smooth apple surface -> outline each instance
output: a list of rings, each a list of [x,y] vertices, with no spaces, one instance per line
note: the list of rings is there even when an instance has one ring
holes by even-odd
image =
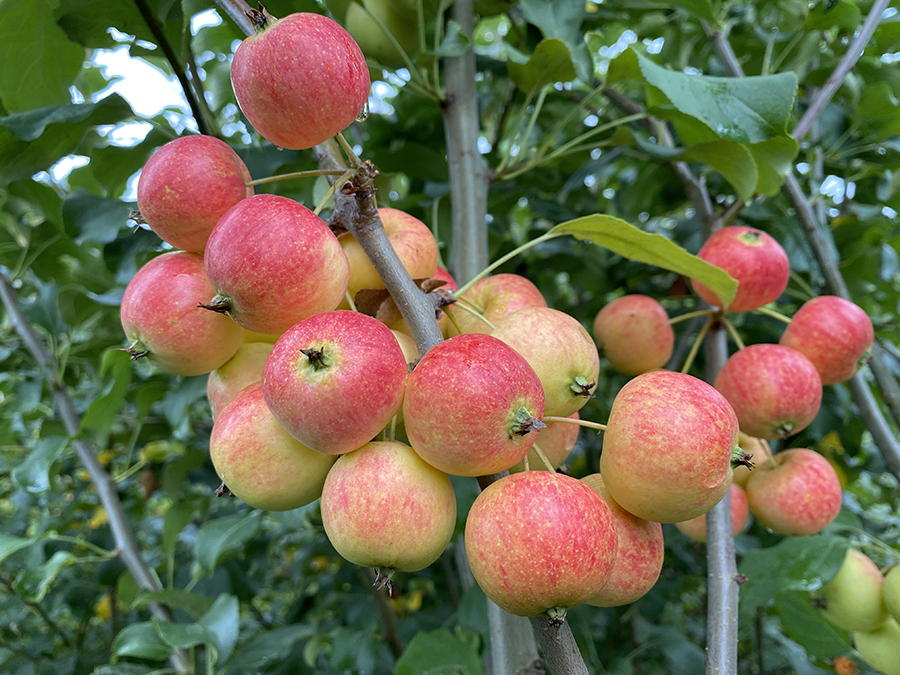
[[[735,297],[725,308],[721,300],[709,288],[692,279],[693,288],[698,295],[709,304],[733,312],[744,312],[751,311],[778,299],[784,291],[788,283],[790,271],[789,261],[784,250],[776,240],[761,230],[744,226],[732,226],[722,228],[709,237],[698,252],[698,257],[724,270],[739,283]]]
[[[213,417],[227,405],[241,390],[250,385],[261,381],[264,367],[273,346],[272,343],[256,342],[242,344],[233,357],[227,362],[210,373],[207,383],[207,397],[212,410]]]
[[[746,486],[747,497],[751,510],[761,524],[776,533],[803,536],[820,532],[837,517],[841,507],[841,485],[835,470],[823,456],[811,450],[795,448],[778,453],[773,459],[752,471]]]
[[[600,462],[601,471],[610,494],[626,510],[643,519],[663,523],[688,520],[706,512],[722,498],[732,482],[732,455],[737,442],[738,424],[734,411],[722,395],[705,382],[689,375],[667,371],[654,371],[636,377],[626,384],[616,396],[609,415]]]
[[[217,416],[210,438],[210,455],[217,474],[229,490],[241,500],[256,508],[279,511],[299,508],[319,498],[327,475],[336,458],[312,450],[295,439],[277,422],[265,403],[260,384],[256,383],[242,390]]]
[[[477,497],[467,516],[465,535],[466,554],[476,581],[489,598],[507,612],[521,616],[533,616],[550,612],[552,617],[563,615],[566,609],[585,602],[597,593],[609,577],[616,557],[617,543],[616,525],[608,506],[595,490],[578,480],[561,474],[542,471],[531,471],[510,475],[492,483]]]
[[[796,313],[782,335],[779,342],[802,353],[813,363],[820,375],[824,386],[849,380],[870,359],[874,338],[874,330],[870,319],[863,309],[851,302],[836,296],[820,296],[807,301]]]
[[[885,576],[883,588],[883,593],[886,605],[890,613],[895,620],[900,620],[900,565],[896,565],[889,570]]]
[[[856,649],[865,661],[885,675],[900,675],[900,625],[894,618],[890,618],[877,629],[867,632],[855,632],[854,639]]]
[[[151,156],[142,169],[137,186],[137,204],[142,218],[159,237],[176,248],[190,252],[203,252],[210,234],[221,216],[238,202],[254,193],[253,187],[245,185],[251,178],[246,166],[233,149],[220,139],[211,136],[196,135],[181,137],[165,144]]]
[[[412,572],[428,566],[438,558],[452,537],[456,522],[456,500],[452,485],[447,475],[424,462],[410,447],[398,442],[372,442],[339,458],[326,479],[321,498],[322,521],[329,540],[341,556],[353,563],[361,566]]]
[[[825,602],[821,612],[831,623],[847,631],[871,631],[876,629],[888,619],[889,614],[883,593],[884,577],[875,563],[858,549],[849,548],[845,557],[844,563],[836,576],[822,587],[816,594]]]
[[[240,107],[254,128],[276,146],[288,149],[306,149],[322,143],[350,125],[367,106],[370,84],[369,74],[362,51],[344,28],[326,16],[312,13],[295,13],[278,20],[257,11],[256,16],[265,16],[257,23],[258,32],[244,40],[236,50],[231,67],[231,80]]]
[[[121,324],[131,346],[126,350],[134,359],[144,357],[160,370],[177,375],[192,376],[208,373],[230,360],[240,346],[243,330],[227,317],[199,309],[197,305],[206,300],[214,293],[204,273],[204,258],[200,254],[184,252],[170,252],[152,259],[141,268],[129,283],[123,295],[120,311]]]
[[[632,294],[616,299],[604,306],[596,316],[593,323],[593,334],[603,355],[614,369],[626,375],[637,375],[663,367],[671,357],[674,349],[674,333],[665,310],[657,300],[646,295]]]
[[[538,289],[530,280],[515,274],[499,274],[481,279],[465,292],[456,304],[446,307],[445,311],[450,317],[449,335],[453,336],[465,333],[479,333],[488,334],[506,317],[518,310],[530,307],[547,307],[547,303]],[[465,310],[465,306],[481,314],[490,324],[470,312]]]
[[[755,344],[735,352],[720,371],[713,386],[725,396],[735,410],[743,432],[755,437],[765,439],[784,438],[802,431],[811,423],[820,409],[822,397],[822,381],[814,365],[800,352],[785,346],[773,344]]]
[[[617,554],[609,577],[598,593],[587,600],[587,604],[602,607],[620,606],[634,602],[645,595],[655,584],[659,577],[664,557],[664,543],[662,527],[659,523],[641,519],[626,511],[612,498],[600,474],[592,474],[580,480],[597,492],[605,501],[616,524],[617,540]]]
[[[733,536],[737,536],[746,524],[749,517],[749,505],[745,491],[739,484],[733,483],[729,490],[733,532]],[[694,541],[703,543],[707,542],[706,513],[690,520],[675,523],[676,528]]]

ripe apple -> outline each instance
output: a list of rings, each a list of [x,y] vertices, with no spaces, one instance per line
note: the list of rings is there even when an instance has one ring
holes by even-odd
[[[349,276],[348,262],[337,239],[325,223],[309,209],[288,198],[267,194],[261,194],[242,200],[224,215],[210,236],[205,257],[206,273],[217,295],[208,303],[207,308],[227,313],[242,327],[259,333],[280,334],[304,318],[335,309],[344,297]]]
[[[591,336],[577,320],[565,313],[554,309],[537,307],[521,309],[504,318],[490,334],[494,337],[500,339],[521,354],[537,373],[543,386],[545,398],[544,415],[567,417],[581,409],[590,397],[599,377],[599,356]]]
[[[342,310],[317,315],[300,322],[284,333],[275,344],[264,369],[262,383],[266,401],[276,419],[296,438],[309,447],[324,453],[339,454],[360,448],[380,432],[398,412],[403,401],[407,375],[407,363],[399,344],[389,329],[376,319],[363,314]]]
[[[351,124],[367,104],[370,85],[369,73],[362,52],[351,36],[336,22],[322,15],[311,13],[295,13],[278,20],[262,11],[255,12],[257,33],[245,39],[236,50],[231,67],[231,80],[240,107],[252,125],[268,140],[279,147],[291,149],[310,148],[327,140]]]
[[[655,585],[660,573],[664,556],[664,543],[662,527],[659,523],[641,519],[622,508],[611,496],[600,473],[583,477],[583,482],[595,490],[604,500],[609,507],[616,525],[617,539],[617,553],[610,576],[598,593],[587,600],[587,604],[602,607],[620,606],[634,602],[645,595]]]
[[[733,529],[733,536],[737,536],[741,532],[749,517],[749,505],[745,491],[739,484],[733,483],[729,489]],[[676,528],[694,541],[705,543],[707,539],[706,522],[706,513],[689,520],[675,523]]]
[[[125,334],[132,345],[126,350],[133,359],[144,357],[159,369],[172,374],[190,376],[207,373],[221,366],[233,356],[241,344],[242,329],[226,317],[199,310],[197,305],[212,295],[213,291],[204,273],[204,258],[201,254],[184,252],[170,252],[152,259],[141,268],[129,283],[122,298],[120,317]]]
[[[764,439],[785,437],[798,433],[809,425],[818,413],[822,398],[822,383],[815,366],[801,353],[788,347],[772,344],[756,344],[737,351],[728,360],[717,376],[714,385],[735,409],[742,430],[749,435]]]
[[[613,498],[626,510],[643,519],[663,523],[688,520],[706,512],[722,498],[732,482],[732,455],[736,447],[738,424],[734,411],[722,395],[705,382],[689,375],[668,371],[653,371],[635,377],[618,392],[610,411],[600,463],[606,486]]]
[[[788,258],[780,244],[768,234],[758,229],[742,226],[731,226],[722,228],[709,237],[698,252],[698,257],[721,268],[739,282],[736,296],[725,310],[733,312],[745,312],[753,310],[778,299],[787,286],[790,271]],[[723,303],[714,293],[701,283],[692,280],[693,288],[698,295],[709,304],[716,307],[722,307]]]
[[[559,468],[572,452],[577,441],[580,429],[580,425],[562,422],[553,422],[538,431],[534,443],[526,455],[530,470],[546,470],[546,466],[535,451],[534,446],[538,446],[554,469]],[[524,458],[509,469],[510,473],[525,471]],[[569,415],[570,419],[576,420],[580,419],[578,412]]]
[[[477,497],[468,514],[465,530],[466,553],[474,577],[489,599],[508,612],[522,616],[535,616],[544,613],[561,620],[568,608],[585,602],[598,592],[612,571],[617,549],[616,525],[608,506],[595,490],[578,480],[561,474],[542,471],[531,471],[509,475],[491,484]]]
[[[273,347],[272,343],[254,342],[242,344],[233,357],[227,362],[210,373],[207,383],[207,395],[214,417],[242,390],[247,386],[261,381],[266,360]]]
[[[492,474],[507,469],[523,458],[534,441],[534,431],[545,426],[539,421],[544,409],[543,389],[539,379],[525,359],[500,340],[487,335],[473,334],[451,338],[437,345],[424,355],[409,377],[403,411],[406,430],[410,443],[420,456],[438,469],[455,475],[472,476]]]
[[[823,385],[833,384],[850,379],[869,360],[874,340],[873,326],[868,316],[860,307],[849,301],[836,296],[820,296],[807,301],[796,313],[780,339],[780,344],[793,348],[802,353],[814,364],[822,379]]]
[[[388,577],[392,570],[411,572],[427,567],[438,558],[452,537],[456,522],[456,501],[453,487],[447,475],[427,464],[410,447],[398,442],[371,442],[354,451],[339,457],[326,479],[321,498],[322,521],[329,540],[341,556],[357,565],[377,568]]]
[[[833,624],[847,631],[872,631],[880,626],[888,619],[889,615],[883,594],[884,577],[873,561],[858,550],[851,548],[847,550],[844,563],[835,577],[820,588],[817,594],[825,603],[822,613]]]
[[[614,369],[624,374],[633,376],[663,367],[671,357],[674,349],[674,333],[665,310],[659,302],[649,296],[634,294],[621,297],[604,306],[596,316],[593,325],[593,333],[602,353]]]
[[[895,618],[890,618],[876,630],[865,632],[855,632],[854,637],[856,649],[865,662],[885,675],[900,675],[900,632],[900,624]]]
[[[836,518],[841,508],[841,485],[835,470],[823,456],[811,450],[794,448],[774,455],[774,460],[754,469],[746,485],[747,498],[751,509],[762,525],[777,533],[802,536],[818,533]]]
[[[210,438],[210,454],[215,470],[227,488],[240,499],[253,507],[270,510],[290,510],[310,503],[319,497],[327,475],[334,462],[334,457],[317,452],[305,446],[295,439],[277,422],[264,401],[261,385],[257,383],[246,387],[217,416]]]
[[[753,468],[740,464],[734,467],[733,474],[733,482],[745,488],[751,474],[756,468],[767,462],[770,452],[768,449],[768,444],[765,440],[750,436],[741,431],[738,438],[738,443],[740,447],[746,454],[751,456],[750,460],[753,464]]]
[[[445,310],[450,317],[449,335],[454,336],[463,333],[479,333],[488,334],[507,316],[520,309],[531,307],[547,307],[546,302],[537,287],[525,277],[513,274],[500,274],[483,278],[474,284],[462,297],[458,303],[448,306]],[[462,306],[472,307],[486,318],[490,324],[462,308]]]
[[[885,576],[883,591],[884,599],[888,610],[894,619],[900,620],[900,565],[894,565]]]
[[[418,24],[415,7],[409,12],[405,12],[395,5],[393,0],[363,0],[363,5],[353,2],[348,6],[346,16],[346,29],[356,41],[365,56],[389,68],[405,67],[407,64],[394,42],[370,16],[366,10],[379,20],[409,57],[414,56],[419,47]]]

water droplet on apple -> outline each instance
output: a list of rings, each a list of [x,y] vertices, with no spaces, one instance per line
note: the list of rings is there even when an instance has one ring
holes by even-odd
[[[356,118],[356,122],[362,122],[366,121],[369,115],[369,106],[367,101],[366,103]]]

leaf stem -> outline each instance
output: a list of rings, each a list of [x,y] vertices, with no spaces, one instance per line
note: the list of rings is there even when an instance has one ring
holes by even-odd
[[[340,131],[334,136],[347,156],[350,162],[350,166],[351,170],[356,169],[361,166],[363,163],[359,156],[355,152],[352,147]]]
[[[553,416],[543,416],[542,421],[548,424],[553,423],[562,423],[573,424],[602,431],[606,431],[607,425],[586,420],[580,419],[573,419],[569,417]]]
[[[729,334],[733,339],[739,350],[744,349],[745,345],[742,339],[731,321],[727,317],[722,315],[721,320]]]
[[[713,317],[711,315],[701,329],[690,351],[680,372],[684,374],[688,373],[699,350],[705,336],[710,329],[714,321]]]
[[[246,182],[248,187],[296,178],[301,178],[323,176],[338,176],[343,174],[344,172],[332,170],[323,170],[310,170],[277,175],[253,180]]]
[[[548,459],[545,454],[535,442],[531,448],[545,466],[549,472],[555,472],[555,469],[552,465]],[[527,453],[526,455],[525,461],[527,461]]]
[[[715,309],[704,309],[702,310],[698,310],[686,313],[669,319],[669,324],[672,325],[697,317],[704,316],[708,316],[721,310]]]
[[[774,318],[787,324],[790,324],[792,320],[791,318],[781,313],[766,307],[760,307],[755,310],[757,313]]]

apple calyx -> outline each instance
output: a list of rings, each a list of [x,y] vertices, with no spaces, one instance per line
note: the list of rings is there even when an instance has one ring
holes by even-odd
[[[395,572],[395,568],[385,568],[375,567],[374,569],[376,577],[372,587],[378,590],[386,587],[389,598],[394,596],[393,590],[392,577]]]
[[[125,352],[129,355],[131,361],[139,360],[137,359],[148,356],[150,352],[140,340],[135,340],[129,347],[119,349]]]
[[[208,303],[198,303],[198,307],[203,308],[218,313],[225,314],[229,314],[233,308],[233,300],[227,296],[217,295]]]
[[[794,427],[794,423],[790,421],[786,421],[777,427],[776,430],[783,439],[787,439],[793,432]]]
[[[582,396],[586,398],[591,398],[595,396],[591,390],[597,385],[596,381],[590,381],[583,376],[580,375],[575,377],[569,388],[578,396]]]
[[[872,353],[872,346],[869,346],[856,362],[856,371],[857,371],[867,364],[871,357]]]
[[[313,348],[307,349],[302,349],[299,351],[308,358],[310,365],[314,370],[318,371],[326,369],[331,366],[331,359],[329,359],[325,353],[324,347],[317,349]]]
[[[740,235],[739,238],[741,241],[745,242],[750,245],[754,245],[758,244],[760,240],[763,233],[757,230],[748,230]]]
[[[262,32],[267,28],[267,27],[271,18],[261,2],[258,2],[258,9],[251,8],[245,11],[245,15],[249,18],[257,35]]]
[[[546,611],[546,615],[550,617],[550,626],[557,631],[565,622],[567,608],[563,607],[554,607]]]
[[[223,482],[214,492],[215,496],[218,497],[228,496],[232,494],[231,490]]]
[[[143,216],[139,210],[131,210],[128,216],[128,220],[134,222],[136,226],[146,225],[147,223]]]
[[[733,448],[731,463],[733,468],[740,466],[743,466],[752,471],[755,467],[755,463],[751,461],[754,455],[746,452],[737,445]]]
[[[537,431],[546,427],[546,424],[531,415],[529,411],[523,406],[516,411],[513,423],[510,428],[508,438],[512,439],[513,435],[524,436],[533,431]]]

